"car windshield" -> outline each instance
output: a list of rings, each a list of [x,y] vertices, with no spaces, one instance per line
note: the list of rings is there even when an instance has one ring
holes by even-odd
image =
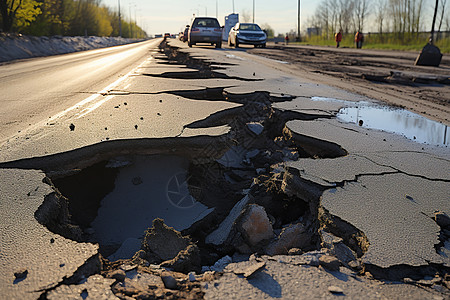
[[[198,19],[194,21],[193,27],[220,27],[220,26],[217,20],[215,19]]]
[[[261,31],[261,28],[256,24],[240,24],[240,25],[239,29],[243,31]]]

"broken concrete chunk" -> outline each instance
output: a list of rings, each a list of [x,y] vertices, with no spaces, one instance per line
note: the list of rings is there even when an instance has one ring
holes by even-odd
[[[338,271],[340,266],[340,262],[336,257],[327,255],[324,255],[319,257],[319,264],[325,268],[331,271]]]
[[[321,232],[322,240],[322,246],[330,250],[331,254],[335,255],[339,260],[345,263],[348,263],[356,260],[356,253],[352,250],[346,245],[344,243],[342,238],[334,236],[333,234],[326,232],[322,230]]]
[[[26,269],[21,269],[21,270],[14,272],[15,282],[20,281],[26,278],[28,274],[28,270]]]
[[[273,229],[264,207],[257,205],[251,204],[248,208],[243,214],[240,224],[240,230],[243,234],[245,239],[250,246],[255,246],[262,241],[270,239],[274,237]]]
[[[175,278],[168,273],[166,272],[164,272],[161,276],[162,282],[163,280],[164,285],[167,289],[171,289],[173,290],[178,289],[178,284]]]
[[[283,229],[279,236],[277,240],[270,244],[266,249],[266,253],[269,255],[284,255],[288,253],[289,249],[294,248],[298,248],[303,249],[310,245],[312,237],[306,230],[304,225],[300,223],[289,226]]]
[[[226,241],[236,220],[239,216],[241,212],[250,200],[248,194],[236,204],[225,219],[219,226],[217,229],[207,236],[205,240],[207,244],[221,245]]]
[[[263,132],[264,128],[264,127],[261,123],[257,122],[251,122],[246,124],[248,129],[250,130],[257,135],[259,135]]]
[[[242,275],[247,278],[251,276],[257,272],[258,271],[265,267],[266,263],[264,262],[258,262],[260,263],[256,263],[250,266],[245,269],[243,274]],[[239,273],[234,272],[237,274]]]
[[[191,241],[190,238],[181,236],[181,233],[172,228],[165,225],[162,219],[157,218],[153,221],[153,225],[146,233],[143,243],[143,247],[145,251],[149,254],[153,254],[160,258],[162,262],[163,261],[170,260],[176,257],[179,252],[187,248]]]
[[[177,272],[186,273],[193,271],[200,272],[201,270],[201,262],[200,251],[197,245],[191,244],[185,249],[179,252],[177,256],[171,260],[166,261],[160,264],[163,267],[170,268]]]
[[[344,292],[342,288],[335,286],[329,286],[328,289],[329,292],[333,294],[343,294]]]
[[[227,255],[227,256],[224,257],[218,260],[213,266],[209,267],[204,267],[202,268],[202,272],[212,271],[221,272],[223,271],[225,267],[231,263],[233,261],[231,257]]]

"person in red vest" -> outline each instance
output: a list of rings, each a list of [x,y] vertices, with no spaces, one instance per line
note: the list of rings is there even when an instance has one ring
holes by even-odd
[[[342,34],[341,29],[339,32],[335,34],[336,48],[339,48],[340,47],[340,43],[342,40]]]
[[[363,48],[362,47],[362,43],[363,45],[364,38],[363,34],[359,31],[355,34],[355,39],[356,47],[359,49]]]
[[[289,38],[288,34],[286,34],[285,39],[285,43],[287,46],[289,42]]]

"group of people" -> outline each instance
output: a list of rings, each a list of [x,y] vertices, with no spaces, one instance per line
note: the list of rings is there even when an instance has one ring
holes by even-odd
[[[364,36],[359,30],[355,35],[355,43],[357,48],[360,49],[362,48],[362,45],[364,41]],[[339,31],[339,32],[335,34],[336,47],[339,48],[342,40],[342,30]]]

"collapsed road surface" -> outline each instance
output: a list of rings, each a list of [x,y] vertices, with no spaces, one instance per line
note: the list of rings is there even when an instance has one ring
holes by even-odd
[[[41,123],[8,137],[0,147],[1,226],[0,265],[0,289],[6,298],[35,299],[108,299],[201,298],[300,299],[346,297],[350,299],[445,299],[449,297],[450,237],[450,192],[448,135],[445,124],[431,123],[424,137],[381,128],[364,111],[365,107],[380,108],[382,104],[362,96],[314,82],[297,74],[287,74],[270,66],[278,61],[256,62],[253,56],[241,51],[217,50],[207,47],[188,48],[178,41],[171,40],[151,50],[146,60],[125,79],[89,101],[83,101]],[[413,124],[429,124],[417,115]],[[352,115],[351,108],[357,113],[348,123],[343,115]]]

